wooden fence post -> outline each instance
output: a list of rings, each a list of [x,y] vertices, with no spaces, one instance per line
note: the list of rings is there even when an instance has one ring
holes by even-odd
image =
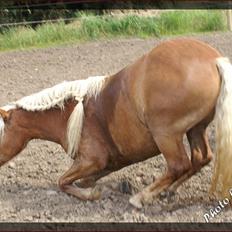
[[[230,9],[228,9],[227,12],[227,22],[228,30],[231,31],[232,31],[232,10]]]

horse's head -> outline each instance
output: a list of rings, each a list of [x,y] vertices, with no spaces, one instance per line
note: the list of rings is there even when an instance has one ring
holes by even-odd
[[[18,125],[17,120],[12,120],[14,117],[12,113],[12,110],[6,111],[2,109],[0,109],[0,166],[2,165],[11,159],[16,155],[25,147],[26,135],[22,128]]]

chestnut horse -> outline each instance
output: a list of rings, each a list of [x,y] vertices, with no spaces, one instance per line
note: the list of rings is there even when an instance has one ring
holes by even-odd
[[[0,165],[4,164],[18,154],[30,140],[37,138],[52,141],[61,145],[67,153],[71,155],[74,161],[71,167],[59,180],[59,186],[62,191],[84,200],[92,200],[100,198],[100,192],[94,183],[100,178],[112,172],[134,163],[139,162],[162,153],[167,163],[167,171],[163,176],[149,185],[143,190],[130,198],[130,203],[139,209],[144,203],[149,202],[162,191],[175,191],[178,186],[198,171],[212,159],[212,154],[206,133],[206,127],[215,117],[217,133],[217,152],[215,170],[212,187],[212,191],[220,196],[224,196],[232,185],[232,170],[230,166],[232,159],[232,66],[227,58],[223,58],[217,50],[202,42],[191,39],[176,39],[163,42],[134,63],[126,67],[114,75],[106,77],[94,77],[84,80],[63,83],[33,95],[21,99],[11,104],[1,108],[0,132],[1,136],[0,145]],[[186,133],[191,149],[191,160],[187,155],[183,142],[183,137]],[[80,180],[79,185],[72,185],[75,180]]]

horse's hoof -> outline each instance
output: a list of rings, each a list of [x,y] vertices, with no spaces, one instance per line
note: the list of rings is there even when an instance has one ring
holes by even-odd
[[[75,183],[76,186],[80,188],[91,188],[95,187],[96,183],[90,180],[82,180],[80,181]]]
[[[132,197],[129,199],[130,204],[139,209],[141,209],[143,206],[141,201],[140,196],[136,195]]]

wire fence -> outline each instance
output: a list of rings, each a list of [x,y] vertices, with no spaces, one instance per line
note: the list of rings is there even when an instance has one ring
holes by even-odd
[[[47,6],[52,7],[54,6],[57,7],[65,5],[71,5],[85,3],[93,3],[104,2],[100,0],[72,0],[70,1],[62,1],[60,2],[58,1],[46,3],[47,2],[43,3],[29,4],[13,5],[5,5],[4,7],[8,9],[15,9],[34,8],[47,7]]]
[[[69,0],[65,1],[51,0],[48,2],[44,1],[44,2],[39,1],[36,3],[25,1],[17,4],[16,1],[13,5],[11,1],[8,2],[0,0],[0,29],[7,27],[15,26],[32,25],[47,23],[53,23],[62,21],[67,22],[72,21],[77,18],[75,16],[75,12],[81,10],[81,4],[97,3],[102,0]]]
[[[61,21],[66,22],[72,21],[78,18],[74,17],[70,17],[72,18],[62,18],[56,19],[44,20],[28,21],[24,22],[10,23],[6,23],[0,24],[0,28],[3,27],[17,26],[26,25],[40,24],[44,23],[48,23],[63,22]]]

